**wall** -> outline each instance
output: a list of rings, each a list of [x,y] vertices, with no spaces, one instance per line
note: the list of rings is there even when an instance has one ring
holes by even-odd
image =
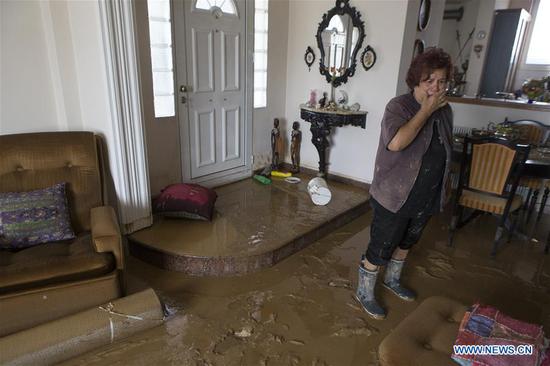
[[[56,50],[51,47],[53,29],[50,22],[45,22],[44,18],[50,19],[48,5],[36,1],[1,1],[0,58],[0,133],[4,134],[22,132],[67,129],[66,120],[57,117],[64,112],[61,94],[61,85],[59,71],[55,64],[57,59]]]
[[[412,59],[415,41],[418,39],[423,40],[426,48],[431,47],[438,46],[443,25],[443,16],[445,5],[445,0],[440,0],[432,1],[429,20],[424,30],[418,31],[418,18],[421,0],[411,0],[407,2],[406,15],[403,38],[403,48],[401,53],[398,82],[397,95],[408,92],[409,88],[406,83],[406,75]]]
[[[2,91],[1,99],[2,133],[14,133],[44,131],[83,130],[91,130],[108,136],[112,136],[112,127],[109,105],[105,62],[102,42],[98,4],[91,1],[74,2],[68,1],[2,1],[1,63]]]
[[[470,33],[476,24],[480,0],[469,0],[459,4],[454,4],[448,5],[444,8],[449,10],[456,9],[463,7],[464,11],[462,19],[459,21],[452,19],[443,20],[440,35],[439,46],[445,50],[450,54],[455,65],[459,67],[459,70],[463,61],[469,59],[471,54],[472,46],[476,32],[474,31],[471,41],[467,41]],[[460,44],[463,49],[460,59],[458,57],[460,50],[456,37],[456,31],[458,31],[460,35]]]
[[[442,24],[440,38],[438,46],[443,49],[450,54],[453,60],[455,60],[458,53],[458,46],[456,38],[456,32],[459,26],[464,20],[464,18],[460,21],[453,19],[443,19]],[[452,4],[452,6],[448,5],[445,6],[445,10],[453,10],[466,5],[460,4]],[[462,36],[461,39],[463,41]]]
[[[289,35],[289,0],[269,0],[268,27],[268,64],[267,87],[267,107],[254,109],[253,114],[253,150],[254,160],[253,169],[257,169],[266,165],[271,161],[271,152],[270,133],[273,126],[273,118],[279,118],[286,126],[285,115],[285,97],[287,86],[287,46]],[[289,132],[287,131],[284,139],[289,140]],[[304,49],[301,57],[303,58]]]
[[[430,13],[430,17],[428,23],[426,27],[423,31],[417,31],[417,38],[423,39],[425,41],[426,47],[431,47],[439,45],[439,39],[443,20],[443,16],[445,5],[445,0],[432,0],[431,5]],[[418,8],[413,9],[413,14],[418,14]],[[413,30],[411,29],[407,29],[407,33]]]
[[[1,36],[0,55],[1,61],[0,134],[48,131],[85,130],[96,132],[104,137],[108,146],[110,170],[116,183],[122,175],[121,158],[113,147],[118,145],[118,141],[111,117],[110,102],[99,9],[99,2],[95,1],[0,1],[1,17]]]
[[[404,29],[405,29],[403,36],[403,45],[401,53],[399,72],[397,92],[398,95],[408,92],[409,88],[406,82],[406,76],[409,66],[411,63],[414,50],[414,46],[415,42],[418,37],[418,31],[417,27],[418,21],[418,12],[420,5],[420,0],[410,0],[407,5]],[[428,28],[431,26],[428,23]]]
[[[380,132],[380,123],[386,104],[396,94],[407,8],[407,1],[368,1],[353,0],[352,3],[362,15],[365,25],[366,36],[362,46],[371,45],[377,54],[376,64],[367,73],[358,62],[356,74],[345,84],[337,89],[345,90],[349,95],[350,103],[359,102],[362,110],[368,111],[366,129],[349,126],[334,129],[331,135],[331,147],[328,154],[329,173],[350,177],[358,181],[372,182],[374,163]],[[330,91],[329,86],[318,70],[319,52],[315,38],[316,31],[323,14],[335,5],[334,1],[294,1],[290,2],[289,15],[287,61],[286,122],[282,127],[287,135],[292,121],[300,121],[302,133],[301,158],[302,166],[318,169],[318,153],[311,142],[311,135],[308,123],[301,120],[299,114],[299,105],[307,100],[311,89],[322,91]],[[307,46],[312,46],[316,55],[316,60],[309,73],[303,58]],[[286,162],[291,161],[287,155]]]
[[[478,15],[476,23],[476,29],[475,34],[481,31],[485,31],[486,35],[485,39],[480,40],[474,37],[474,41],[472,47],[476,45],[481,45],[483,48],[479,55],[473,52],[473,54],[470,60],[469,66],[466,78],[465,94],[472,96],[476,95],[478,91],[483,67],[486,55],[488,41],[490,38],[490,34],[495,6],[495,0],[482,0],[479,5]]]

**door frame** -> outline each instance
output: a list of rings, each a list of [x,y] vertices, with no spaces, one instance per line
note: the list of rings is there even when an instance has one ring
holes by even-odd
[[[245,8],[241,15],[245,17],[245,58],[244,123],[244,166],[239,167],[210,174],[193,179],[191,177],[191,155],[188,108],[180,102],[182,95],[178,88],[182,84],[188,85],[189,77],[187,73],[186,56],[187,52],[185,30],[184,6],[192,7],[196,0],[186,0],[182,1],[172,1],[173,9],[173,18],[174,27],[173,42],[175,53],[175,91],[176,113],[180,134],[180,147],[182,182],[188,182],[199,183],[209,187],[217,186],[240,180],[252,176],[252,155],[253,135],[252,126],[253,104],[253,64],[254,48],[253,44],[254,30],[253,26],[254,8],[253,1],[244,1]],[[183,35],[176,38],[177,34]]]

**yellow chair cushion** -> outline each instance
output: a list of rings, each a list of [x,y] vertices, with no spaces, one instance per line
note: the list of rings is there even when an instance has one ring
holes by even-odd
[[[460,205],[471,208],[501,215],[504,213],[506,202],[506,198],[497,197],[487,194],[467,190],[463,190],[459,203]],[[510,211],[512,212],[520,208],[522,204],[522,197],[519,195],[514,195]]]

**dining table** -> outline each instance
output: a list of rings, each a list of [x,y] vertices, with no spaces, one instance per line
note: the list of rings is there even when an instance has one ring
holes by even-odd
[[[529,156],[525,164],[522,176],[541,178],[544,179],[550,179],[550,147],[542,146],[544,147],[537,147],[535,146],[531,148]]]
[[[528,177],[546,179],[550,179],[550,146],[538,146],[532,145],[521,176]],[[452,161],[460,164],[463,150],[463,136],[455,136],[454,139]]]
[[[521,176],[527,178],[550,179],[550,146],[546,145],[540,146],[532,145],[527,159],[524,166]],[[453,135],[453,145],[452,162],[460,164],[462,159],[463,147],[463,135]],[[545,206],[550,193],[550,187],[547,185],[544,190],[541,202],[542,206]],[[550,231],[546,240],[545,253],[548,253],[550,246]],[[527,239],[533,236],[531,235],[523,235],[520,233],[519,238]]]

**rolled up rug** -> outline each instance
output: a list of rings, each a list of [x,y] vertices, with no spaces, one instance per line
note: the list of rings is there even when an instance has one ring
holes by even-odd
[[[0,338],[0,365],[51,365],[69,359],[102,346],[107,345],[141,331],[160,325],[163,321],[163,310],[158,298],[152,288],[127,296],[97,307]]]

